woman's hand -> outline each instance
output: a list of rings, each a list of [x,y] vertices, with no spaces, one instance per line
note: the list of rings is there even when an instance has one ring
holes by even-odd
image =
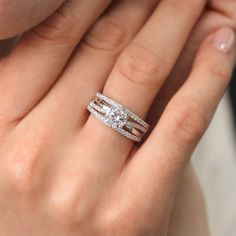
[[[98,10],[102,11],[101,2],[105,4],[106,0],[93,2],[90,13],[86,11],[91,5],[86,1],[73,5],[65,5],[62,10],[63,14],[57,14],[45,23],[26,34],[11,55],[1,60],[0,81],[1,104],[0,109],[0,181],[0,234],[12,236],[31,235],[56,235],[60,236],[79,235],[167,235],[168,223],[179,179],[194,148],[207,127],[218,103],[228,83],[234,62],[234,33],[228,29],[222,29],[208,36],[200,47],[189,79],[171,100],[160,121],[143,146],[138,149],[128,140],[90,116],[86,110],[87,105],[97,91],[101,91],[123,104],[139,115],[145,117],[154,99],[177,60],[193,27],[204,8],[205,0],[183,0],[179,1],[165,0],[158,5],[151,18],[147,19],[158,1],[119,1],[114,4],[81,41],[83,34],[97,15]]]
[[[35,25],[41,22],[45,19],[60,6],[63,2],[63,0],[0,0],[0,39],[4,39],[12,37],[25,31],[31,28]]]

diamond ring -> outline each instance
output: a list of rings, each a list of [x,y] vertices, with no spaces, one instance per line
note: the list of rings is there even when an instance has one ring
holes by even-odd
[[[92,115],[105,124],[124,136],[134,141],[139,142],[141,141],[143,137],[147,132],[149,128],[149,125],[139,117],[117,102],[106,96],[100,93],[97,93],[95,99],[89,103],[87,108]]]

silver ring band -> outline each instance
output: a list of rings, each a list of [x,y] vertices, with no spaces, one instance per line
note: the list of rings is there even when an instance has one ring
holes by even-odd
[[[140,142],[149,129],[149,125],[139,117],[117,102],[106,96],[100,93],[97,93],[95,99],[89,103],[87,108],[90,113],[99,120],[119,133],[128,138],[136,142]]]

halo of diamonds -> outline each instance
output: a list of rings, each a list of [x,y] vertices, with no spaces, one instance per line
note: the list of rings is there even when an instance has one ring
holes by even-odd
[[[98,92],[95,99],[89,103],[87,108],[90,113],[96,118],[119,133],[128,138],[136,142],[140,142],[142,138],[147,132],[149,128],[149,125],[139,117],[120,104],[116,102],[110,98]]]

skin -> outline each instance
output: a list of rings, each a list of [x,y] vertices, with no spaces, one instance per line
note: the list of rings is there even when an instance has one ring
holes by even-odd
[[[12,37],[25,31],[31,28],[37,24],[41,22],[54,12],[63,2],[63,0],[18,0],[0,0],[0,39],[4,39]]]
[[[202,191],[195,174],[192,168],[188,166],[185,171],[180,181],[180,183],[176,197],[173,209],[170,219],[168,231],[168,236],[189,236],[187,235],[196,236],[209,236],[210,234],[208,227],[207,215],[206,212],[204,198]]]
[[[159,123],[144,145],[138,151],[129,141],[105,127],[85,111],[86,106],[97,90],[104,88],[105,93],[111,96],[144,117],[147,113],[152,101],[176,62],[193,26],[204,7],[204,1],[181,2],[178,6],[166,0],[161,4],[145,26],[141,28],[155,5],[155,0],[149,6],[145,0],[135,5],[137,16],[128,20],[133,4],[122,1],[108,11],[104,17],[100,19],[80,44],[69,63],[68,58],[89,26],[109,2],[103,1],[93,5],[93,9],[85,13],[86,5],[65,5],[61,13],[56,15],[45,23],[28,33],[11,55],[1,60],[1,80],[0,85],[2,105],[1,110],[1,170],[1,207],[2,211],[0,231],[2,235],[79,235],[166,235],[174,202],[180,179],[191,154],[209,122],[229,80],[234,61],[234,53],[222,53],[211,46],[212,34],[202,43],[189,80],[170,101]],[[169,59],[160,71],[157,55],[163,59],[165,55],[162,47],[169,50]],[[165,29],[157,23],[165,20],[169,13],[174,19],[178,27],[173,27],[173,22],[168,22]],[[171,96],[162,89],[160,93],[163,108]],[[198,43],[212,28],[207,26],[202,33],[194,34]],[[180,6],[195,10],[179,16]],[[232,18],[216,14],[224,19],[224,25],[233,23]],[[136,60],[145,57],[153,67]],[[210,104],[205,102],[209,95],[208,91],[212,91]],[[196,98],[201,106],[193,106],[192,100]],[[196,51],[192,46],[189,55],[193,58]],[[161,40],[161,35],[169,33],[171,37]],[[197,94],[202,93],[200,97],[193,98],[191,90]],[[189,110],[202,116],[189,116]],[[189,120],[199,125],[189,127]],[[75,27],[73,22],[86,22]],[[123,96],[121,90],[126,92],[128,99]],[[216,73],[214,68],[223,68]],[[138,100],[140,96],[144,97],[143,101]],[[72,14],[81,10],[81,14]],[[168,83],[176,87],[173,81]],[[110,35],[103,32],[109,30]],[[175,76],[174,72],[169,81]],[[176,139],[169,138],[177,135]],[[140,67],[145,69],[140,72]]]

